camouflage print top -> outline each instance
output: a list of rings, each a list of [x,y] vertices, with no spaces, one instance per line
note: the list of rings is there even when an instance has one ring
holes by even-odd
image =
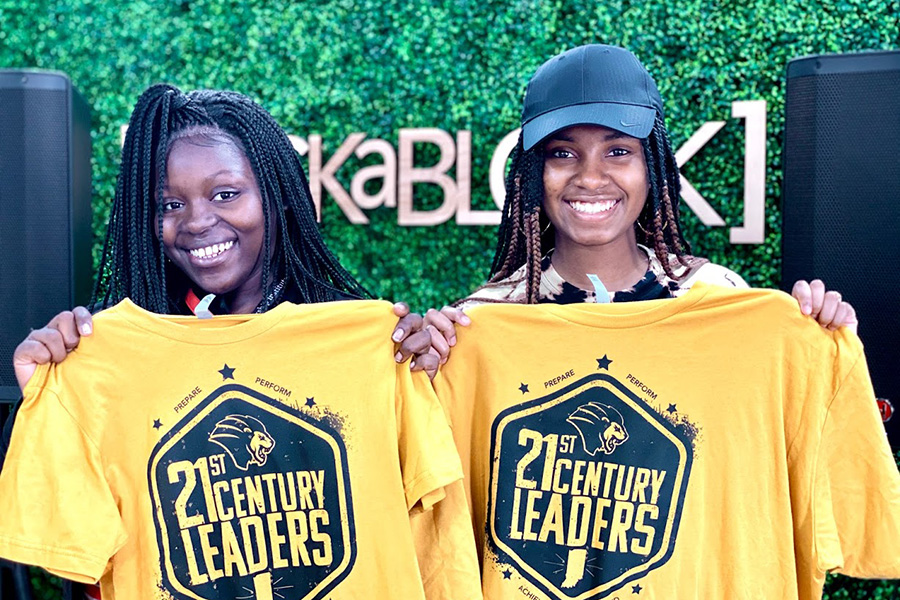
[[[741,288],[749,287],[741,277],[725,267],[711,263],[707,259],[688,257],[689,267],[680,265],[674,255],[670,255],[674,273],[682,277],[677,280],[668,277],[655,254],[644,246],[638,245],[648,256],[649,265],[644,277],[629,288],[610,292],[611,301],[616,302],[636,301],[676,297],[688,290],[695,282],[699,281],[728,287]],[[596,302],[595,291],[580,288],[564,280],[554,268],[548,255],[542,259],[542,272],[540,288],[540,303],[568,304],[583,302]],[[525,296],[525,266],[501,282],[485,285],[474,292],[458,305],[462,309],[488,302],[523,303]]]

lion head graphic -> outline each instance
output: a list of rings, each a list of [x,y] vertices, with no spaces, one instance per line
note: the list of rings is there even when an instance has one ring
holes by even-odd
[[[614,450],[628,439],[628,433],[625,427],[624,420],[620,412],[611,406],[595,402],[588,402],[575,410],[566,420],[578,430],[581,437],[584,449],[589,455],[594,456],[598,450],[607,455],[612,454]]]
[[[218,422],[209,436],[209,440],[219,445],[226,450],[238,469],[246,471],[251,463],[263,467],[276,442],[260,420],[254,417],[246,415],[229,415]]]

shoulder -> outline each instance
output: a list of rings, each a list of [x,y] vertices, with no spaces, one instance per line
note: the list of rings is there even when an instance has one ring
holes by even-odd
[[[526,294],[525,267],[523,266],[507,278],[496,282],[486,284],[477,289],[468,296],[456,303],[457,308],[465,310],[482,304],[499,303],[523,303]]]
[[[668,259],[671,272],[675,275],[675,279],[671,279],[666,273],[659,259],[652,250],[644,246],[638,245],[647,254],[649,261],[649,268],[661,283],[674,290],[675,295],[687,290],[696,282],[702,282],[720,286],[741,289],[745,289],[750,286],[735,272],[723,266],[711,262],[705,258],[687,255],[680,259],[674,254],[669,254]]]
[[[711,284],[726,287],[745,289],[750,287],[740,275],[724,266],[705,261],[697,267],[689,269],[686,277],[679,283],[682,288],[690,288],[692,284],[700,281]]]

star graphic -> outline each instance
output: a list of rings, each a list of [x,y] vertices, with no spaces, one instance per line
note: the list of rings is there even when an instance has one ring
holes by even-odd
[[[596,359],[598,364],[598,370],[601,369],[609,370],[609,365],[613,362],[605,353],[603,358]]]
[[[640,594],[640,593],[642,589],[640,585],[639,584],[632,586],[632,590],[634,594]]]
[[[503,574],[504,579],[510,579],[512,574],[511,570],[506,570],[508,571],[504,571]]]
[[[314,397],[310,397],[306,398],[306,406],[311,407],[315,406],[316,404],[314,400]]]
[[[235,371],[235,368],[231,368],[225,363],[223,369],[218,371],[223,377],[223,381],[230,379],[234,380],[233,372]]]
[[[524,394],[528,392],[529,391],[528,386],[527,384],[523,383],[517,388]]]
[[[158,429],[162,427],[162,424],[160,420],[159,419],[155,419],[153,423],[153,428],[158,430]]]
[[[677,412],[677,409],[676,404],[670,404],[666,412],[673,413]]]

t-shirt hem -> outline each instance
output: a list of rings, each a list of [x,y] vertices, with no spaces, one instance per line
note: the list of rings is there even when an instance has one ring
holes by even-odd
[[[418,476],[411,482],[404,486],[407,504],[407,510],[411,510],[418,502],[433,492],[455,481],[462,479],[463,475],[460,468],[452,468],[444,470],[430,470]]]
[[[836,568],[829,571],[841,574],[850,577],[861,579],[876,579],[891,580],[900,579],[900,562],[887,566],[869,565],[850,567],[844,564]]]
[[[50,547],[0,535],[0,557],[14,562],[37,566],[80,583],[95,583],[100,579],[107,563],[107,559],[72,550]]]

